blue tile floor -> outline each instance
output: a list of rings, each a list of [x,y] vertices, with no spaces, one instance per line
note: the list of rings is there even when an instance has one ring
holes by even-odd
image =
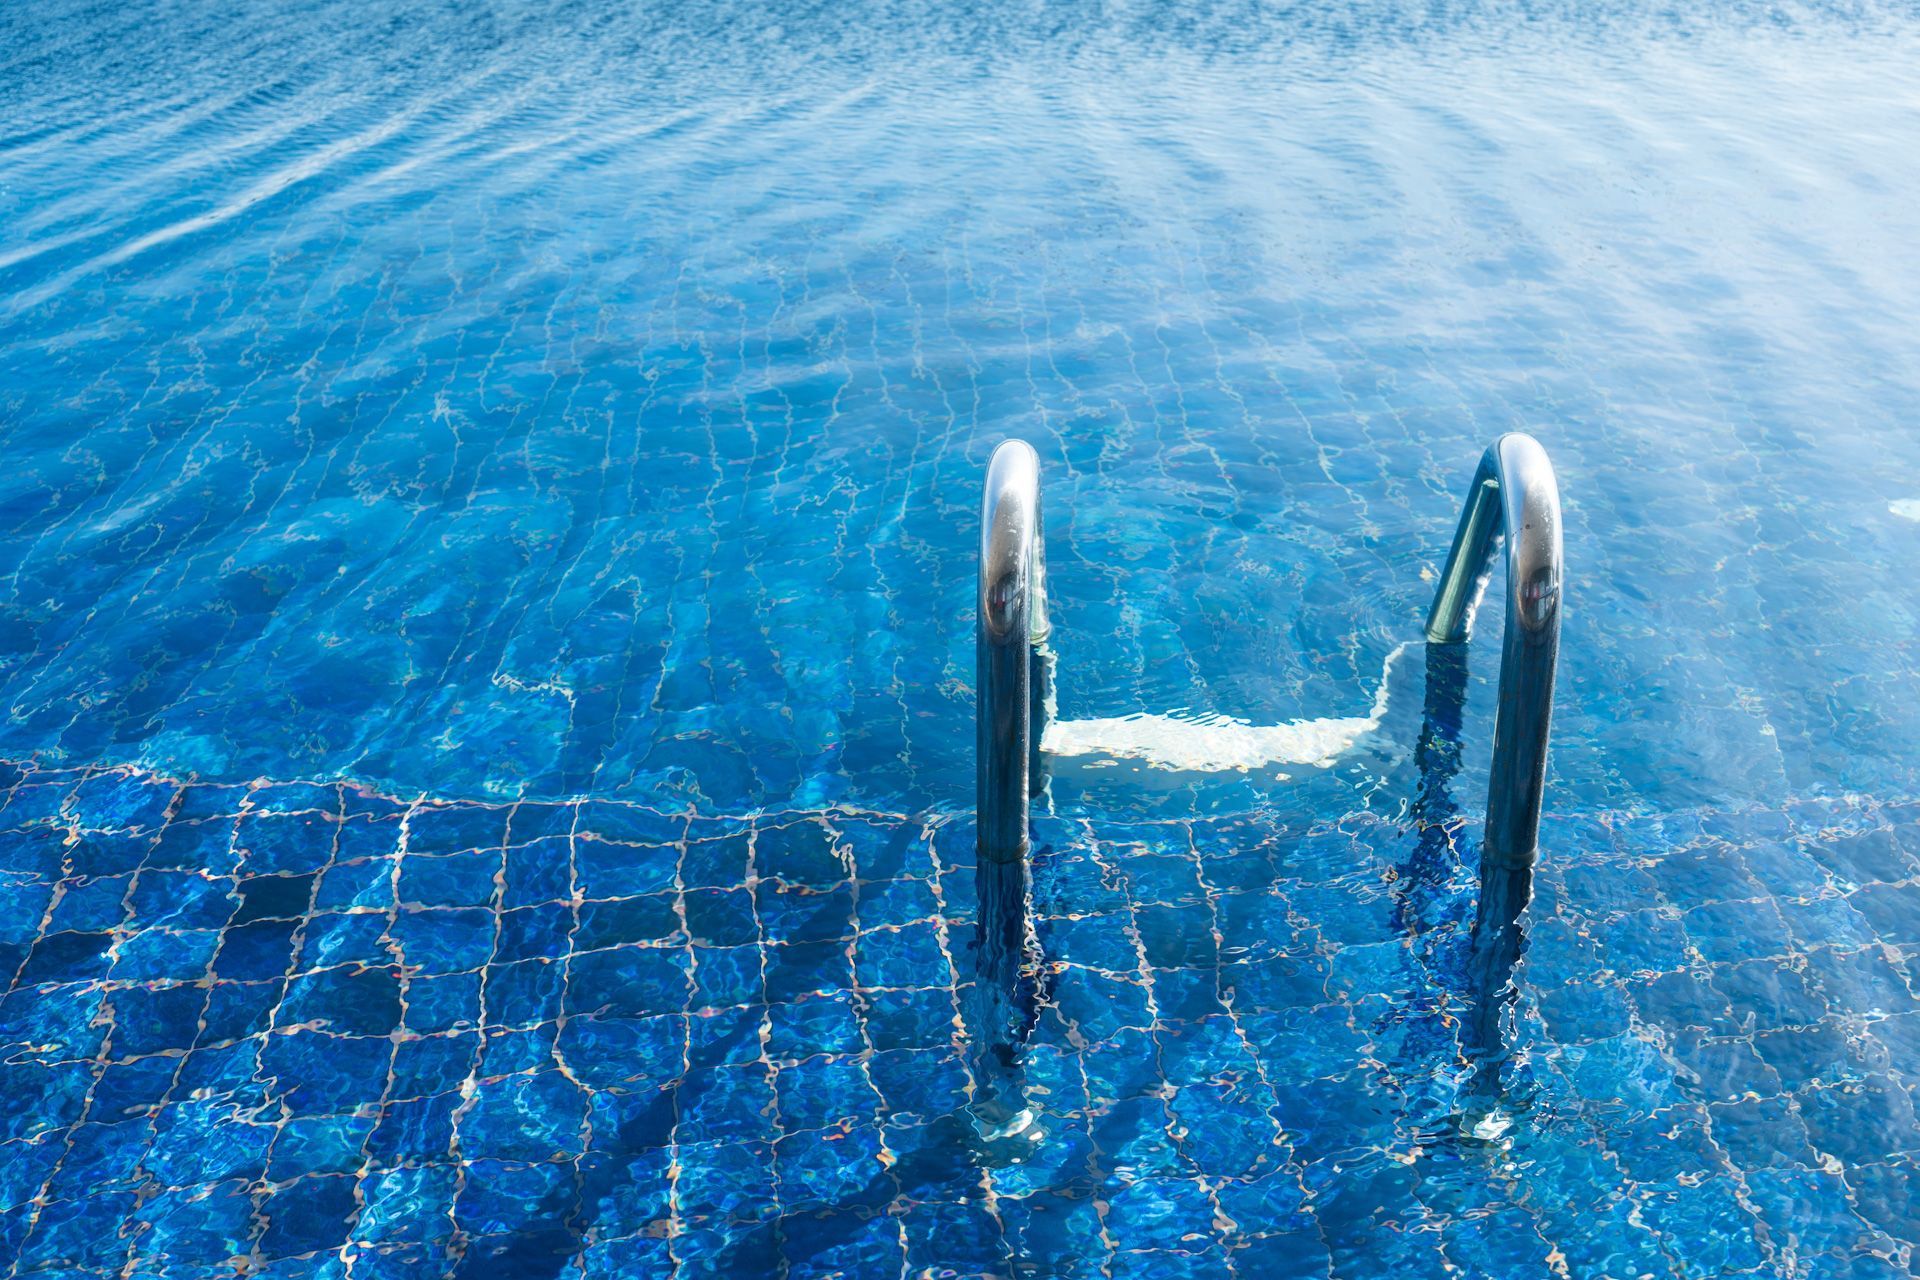
[[[1013,1076],[1034,1124],[1010,1138],[985,1138],[967,1110],[982,1082],[966,1014],[976,965],[976,872],[967,822],[834,808],[735,817],[665,813],[623,802],[497,804],[396,798],[346,784],[187,784],[140,770],[8,767],[0,816],[0,960],[9,975],[0,1011],[0,1251],[14,1275],[1012,1276],[1905,1275],[1920,1237],[1920,1075],[1920,806],[1836,800],[1646,817],[1552,817],[1499,1112],[1464,1108],[1458,953],[1472,915],[1474,830],[1363,815],[1281,831],[1246,816],[1136,823],[1042,819],[1032,873],[1038,1017]]]

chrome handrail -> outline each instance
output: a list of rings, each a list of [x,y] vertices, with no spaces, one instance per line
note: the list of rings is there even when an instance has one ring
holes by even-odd
[[[1467,642],[1490,572],[1493,537],[1505,538],[1506,612],[1485,830],[1479,869],[1479,894],[1469,963],[1471,1008],[1466,1021],[1466,1049],[1476,1063],[1476,1090],[1496,1094],[1503,1055],[1502,1025],[1515,993],[1510,981],[1525,943],[1519,919],[1531,898],[1558,651],[1563,582],[1562,524],[1556,475],[1543,448],[1529,435],[1511,432],[1496,439],[1483,456],[1474,477],[1425,629],[1430,648]],[[1454,655],[1429,652],[1430,716],[1435,675],[1464,695],[1464,672]],[[1457,748],[1441,757],[1432,787],[1438,799],[1458,762]]]
[[[1493,537],[1504,534],[1506,569],[1506,614],[1487,812],[1485,855],[1506,867],[1531,866],[1536,853],[1559,641],[1563,578],[1562,524],[1556,474],[1543,448],[1530,436],[1518,432],[1501,435],[1485,452],[1474,477],[1427,623],[1426,636],[1430,644],[1462,643],[1470,638],[1474,615],[1490,574]]]
[[[1049,632],[1037,455],[1024,441],[1006,440],[995,449],[989,464],[983,501],[978,590],[977,659],[977,807],[979,852],[984,860],[1003,862],[1024,860],[1028,852],[1029,797],[1042,775],[1036,758],[1044,728],[1049,680],[1043,646]]]

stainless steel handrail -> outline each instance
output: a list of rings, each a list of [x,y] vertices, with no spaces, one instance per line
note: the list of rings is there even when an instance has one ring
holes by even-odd
[[[1037,758],[1046,714],[1048,674],[1043,646],[1049,632],[1037,454],[1024,441],[1008,440],[996,447],[989,464],[983,501],[978,591],[977,658],[977,769],[978,847],[983,860],[1006,862],[1025,860],[1029,847],[1029,798],[1041,776]]]
[[[1431,649],[1466,642],[1489,575],[1494,537],[1505,538],[1506,612],[1485,830],[1479,869],[1479,894],[1469,964],[1471,1009],[1466,1020],[1466,1050],[1476,1064],[1476,1091],[1495,1095],[1504,1056],[1502,1026],[1515,994],[1511,979],[1525,942],[1519,919],[1531,899],[1558,652],[1564,574],[1562,524],[1556,475],[1543,448],[1529,435],[1511,432],[1496,439],[1483,455],[1471,486],[1428,621],[1430,717],[1434,679],[1464,695],[1464,671],[1454,655]],[[1458,761],[1457,743],[1449,753],[1436,741],[1436,777],[1429,782],[1439,801]],[[1446,738],[1444,705],[1438,731]]]
[[[1487,813],[1485,855],[1505,867],[1531,866],[1536,853],[1559,641],[1563,578],[1562,524],[1556,475],[1543,447],[1529,435],[1513,432],[1497,438],[1481,457],[1428,618],[1426,637],[1433,645],[1468,641],[1476,610],[1490,573],[1493,537],[1504,534],[1506,569],[1506,614]]]

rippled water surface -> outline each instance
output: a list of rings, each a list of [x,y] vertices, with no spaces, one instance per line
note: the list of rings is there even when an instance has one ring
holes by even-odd
[[[169,5],[157,11],[50,0],[0,9],[0,943],[0,1255],[16,1275],[1904,1276],[1920,1241],[1920,165],[1920,16],[1909,7],[1331,6]],[[1489,440],[1517,428],[1549,449],[1566,503],[1567,614],[1539,890],[1496,1082],[1462,1026],[1497,645],[1432,665],[1415,642],[1467,478]],[[1062,718],[1164,717],[1152,751],[1061,758],[1039,826],[1014,1048],[988,1053],[972,832],[974,554],[985,457],[1010,435],[1041,454]],[[1267,729],[1253,769],[1167,768],[1232,753],[1205,716]]]

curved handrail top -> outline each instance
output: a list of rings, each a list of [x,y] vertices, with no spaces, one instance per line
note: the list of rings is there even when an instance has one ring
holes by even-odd
[[[1045,632],[1045,609],[1040,594],[1044,571],[1041,561],[1039,486],[1039,459],[1026,442],[1010,438],[997,446],[990,460],[983,500],[978,612],[985,633],[996,641],[1008,639],[1024,626],[1026,639],[1039,639]]]
[[[1557,621],[1563,574],[1562,524],[1556,474],[1540,442],[1520,431],[1498,436],[1483,454],[1469,490],[1427,622],[1427,639],[1436,644],[1468,641],[1490,565],[1494,537],[1504,535],[1507,581],[1507,615],[1524,636],[1543,634]]]
[[[1543,447],[1530,435],[1516,431],[1497,438],[1487,452],[1494,462],[1502,502],[1506,557],[1509,624],[1517,622],[1529,632],[1540,632],[1557,619],[1563,578],[1563,543],[1561,511],[1556,473]]]

